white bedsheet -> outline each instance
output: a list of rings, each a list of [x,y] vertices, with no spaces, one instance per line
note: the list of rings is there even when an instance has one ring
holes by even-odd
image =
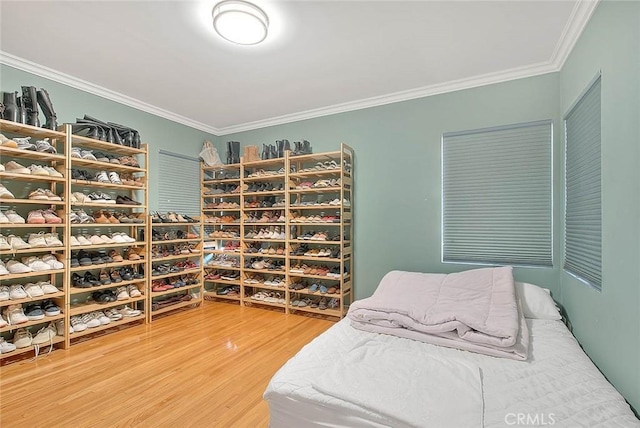
[[[274,375],[264,394],[270,405],[272,427],[322,427],[393,426],[393,422],[381,415],[359,406],[317,391],[312,385],[332,368],[335,360],[339,360],[358,343],[363,343],[370,340],[411,353],[418,359],[424,359],[431,355],[441,358],[462,359],[479,367],[481,372],[484,403],[484,427],[523,426],[519,421],[529,421],[529,426],[580,427],[640,427],[640,422],[633,415],[623,398],[606,380],[582,351],[571,334],[560,321],[527,319],[531,337],[530,358],[525,362],[491,357],[386,335],[369,333],[352,328],[347,320],[343,320],[306,346]],[[375,395],[377,391],[363,391],[363,394]],[[426,383],[425,390],[434,386]]]

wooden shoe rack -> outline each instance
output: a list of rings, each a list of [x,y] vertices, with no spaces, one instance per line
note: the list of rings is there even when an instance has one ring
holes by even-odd
[[[297,156],[286,151],[283,158],[246,162],[242,159],[239,165],[202,166],[202,211],[205,228],[205,265],[205,299],[234,301],[246,306],[269,307],[287,313],[311,313],[339,318],[344,316],[353,298],[353,266],[352,261],[353,149],[343,143],[339,151]]]

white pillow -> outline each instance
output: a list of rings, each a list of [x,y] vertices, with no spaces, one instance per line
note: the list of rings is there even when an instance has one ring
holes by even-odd
[[[525,318],[555,320],[560,320],[561,316],[555,303],[550,294],[550,290],[528,283],[515,282],[515,286],[516,294],[520,300],[523,313]]]

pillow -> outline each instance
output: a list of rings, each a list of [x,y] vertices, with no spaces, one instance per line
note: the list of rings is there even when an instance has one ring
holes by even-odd
[[[520,300],[523,312],[525,318],[554,320],[560,320],[562,318],[556,305],[550,294],[549,290],[532,284],[515,282],[515,286],[516,294]]]

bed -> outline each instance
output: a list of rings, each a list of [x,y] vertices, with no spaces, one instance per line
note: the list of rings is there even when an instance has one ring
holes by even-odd
[[[586,355],[562,321],[547,290],[528,284],[515,283],[515,291],[529,335],[528,355],[525,361],[484,355],[474,352],[436,345],[393,335],[368,332],[353,327],[351,319],[345,318],[307,345],[274,375],[263,395],[270,408],[270,427],[408,427],[412,426],[449,427],[557,426],[562,427],[640,427],[640,423],[622,397],[608,382]]]

